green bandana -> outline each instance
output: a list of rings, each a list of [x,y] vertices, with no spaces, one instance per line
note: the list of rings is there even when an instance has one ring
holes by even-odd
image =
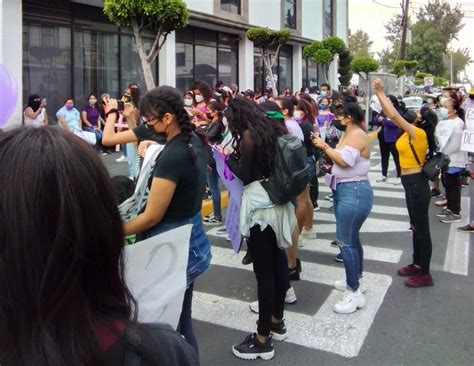
[[[266,116],[272,118],[279,119],[283,119],[285,118],[283,114],[281,112],[275,111],[269,111],[265,112]]]

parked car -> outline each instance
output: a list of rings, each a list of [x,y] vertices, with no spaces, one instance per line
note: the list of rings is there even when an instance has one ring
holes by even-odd
[[[418,111],[422,106],[424,102],[423,103],[423,98],[419,96],[407,96],[409,97],[405,97],[402,99],[405,104],[406,108],[409,110]]]

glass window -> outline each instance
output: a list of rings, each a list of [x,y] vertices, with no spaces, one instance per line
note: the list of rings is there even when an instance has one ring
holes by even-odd
[[[263,59],[259,50],[258,52],[257,49],[254,52],[254,90],[257,91],[264,91],[263,82],[264,76],[264,72]]]
[[[47,110],[50,117],[50,122],[54,121],[57,110],[64,104],[64,100],[72,95],[71,84],[71,29],[65,27],[43,26],[23,24],[23,95],[25,104],[29,95],[33,94],[37,94],[48,100],[48,105]]]
[[[295,29],[297,28],[296,13],[296,0],[285,0],[284,3],[284,17],[285,27],[288,28]]]
[[[310,87],[314,86],[318,86],[318,68],[316,64],[314,64],[314,62],[310,60],[308,60],[308,82],[307,86]]]
[[[238,84],[238,37],[234,35],[219,34],[218,45],[219,49],[218,58],[218,80],[222,80],[224,84],[229,86],[230,84],[234,83]]]
[[[84,102],[90,92],[99,95],[103,93],[108,93],[113,96],[119,97],[121,93],[119,89],[119,65],[118,34],[98,32],[86,30],[74,30],[74,48],[73,52],[74,62],[74,95],[77,100],[76,105],[80,102]]]
[[[333,35],[333,1],[331,0],[323,0],[323,38],[325,38],[329,37]]]
[[[182,91],[186,91],[191,89],[194,78],[193,71],[194,58],[193,57],[193,45],[184,43],[176,43],[176,87]]]
[[[121,37],[120,54],[121,76],[120,92],[122,93],[124,89],[129,82],[133,81],[137,82],[141,90],[146,90],[145,83],[141,67],[141,62],[138,53],[134,36],[127,34],[122,34]],[[158,63],[157,65],[158,56],[151,65],[153,75],[156,85],[158,85],[157,70]],[[145,50],[148,52],[152,45],[153,40],[152,38],[144,37]]]
[[[202,80],[206,82],[213,88],[217,80],[217,47],[210,47],[206,46],[196,45],[195,48],[195,57],[194,72],[195,80]]]
[[[220,0],[221,6],[221,10],[227,11],[236,14],[241,14],[241,0]]]

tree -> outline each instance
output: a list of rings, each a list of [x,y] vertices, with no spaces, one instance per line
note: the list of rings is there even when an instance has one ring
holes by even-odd
[[[423,19],[418,21],[412,28],[412,43],[408,50],[408,60],[417,60],[419,64],[419,69],[424,71],[433,75],[443,75],[445,70],[443,62],[444,42],[441,34],[437,28],[437,25],[428,20]]]
[[[277,31],[266,28],[250,28],[246,34],[248,39],[253,42],[255,47],[260,48],[265,69],[270,82],[272,86],[272,92],[274,97],[278,97],[278,91],[277,91],[272,68],[277,61],[280,49],[290,38],[291,34],[289,30],[283,30]]]
[[[178,29],[186,27],[189,16],[189,12],[183,0],[105,0],[104,7],[104,12],[110,20],[118,26],[132,27],[137,47],[137,49],[141,62],[142,70],[147,90],[153,89],[155,86],[151,65],[156,58],[170,33]],[[155,34],[155,38],[151,48],[148,52],[145,49],[143,35],[144,31],[150,31]]]
[[[402,35],[403,15],[401,14],[397,14],[392,17],[388,23],[384,24],[387,33],[385,37],[389,42],[393,43],[400,39]]]
[[[349,48],[351,52],[354,57],[363,56],[370,56],[370,47],[372,46],[373,42],[369,40],[369,35],[365,32],[359,29],[353,35],[349,36]]]
[[[358,57],[354,57],[351,63],[351,67],[352,71],[359,74],[363,79],[367,80],[367,79],[369,72],[374,72],[378,70],[380,65],[379,65],[378,61],[373,58],[369,56],[360,56]]]
[[[443,45],[442,53],[445,52],[450,41],[455,38],[464,25],[461,23],[464,16],[460,4],[452,7],[448,1],[430,0],[430,2],[420,9],[417,14],[418,22],[423,21],[431,22],[436,28],[440,35],[440,39]]]
[[[400,76],[407,75],[407,74],[412,72],[418,66],[418,62],[415,60],[411,61],[401,60],[397,60],[393,65],[391,72],[395,74],[400,77]]]
[[[445,78],[450,79],[451,54],[452,56],[452,60],[453,82],[460,82],[459,75],[471,61],[469,51],[466,47],[465,49],[459,49],[456,51],[451,51],[445,56],[445,60],[444,64],[449,68],[444,75]]]
[[[345,49],[344,51],[339,54],[339,67],[338,72],[340,76],[339,77],[339,82],[340,82],[342,86],[348,86],[351,79],[352,79],[352,75],[351,66],[352,57],[351,53],[349,49]]]
[[[310,59],[317,65],[322,65],[326,80],[328,80],[329,67],[334,58],[335,54],[340,54],[345,51],[346,47],[344,41],[336,36],[329,37],[322,41],[316,41],[309,45],[303,48],[303,57]]]
[[[391,69],[393,64],[394,64],[398,57],[400,42],[398,39],[393,45],[393,47],[387,47],[380,52],[377,52],[381,68],[385,71],[387,71]]]

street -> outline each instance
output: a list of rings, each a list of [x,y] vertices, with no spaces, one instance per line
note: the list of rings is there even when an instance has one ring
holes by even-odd
[[[299,300],[293,305],[287,305],[285,315],[289,336],[285,342],[275,342],[275,358],[265,364],[275,365],[471,365],[474,359],[474,342],[473,335],[474,317],[471,310],[474,299],[474,282],[472,278],[472,235],[457,232],[456,228],[469,222],[473,208],[472,196],[474,187],[463,188],[462,208],[463,222],[455,224],[441,224],[434,214],[439,210],[433,204],[430,210],[433,245],[432,272],[435,283],[433,287],[417,289],[407,288],[396,272],[397,268],[411,263],[412,245],[403,187],[374,181],[380,177],[380,156],[374,143],[372,152],[370,177],[375,196],[373,210],[360,232],[365,254],[364,282],[367,286],[367,306],[351,315],[338,315],[333,312],[332,307],[342,294],[332,287],[335,280],[344,278],[344,265],[333,260],[338,250],[330,246],[330,241],[335,239],[335,217],[329,209],[331,203],[323,198],[330,192],[320,180],[320,211],[313,214],[318,237],[316,241],[305,241],[299,251],[303,269],[300,282],[292,282]],[[200,349],[201,365],[242,365],[247,363],[232,356],[231,346],[241,341],[250,332],[255,331],[257,315],[250,312],[248,304],[257,299],[255,278],[251,266],[242,266],[241,261],[244,254],[234,255],[228,242],[222,237],[214,235],[217,227],[208,227],[208,234],[213,247],[213,258],[210,270],[196,280],[193,307],[194,326]],[[103,159],[112,175],[126,174],[126,164],[119,164],[114,161],[118,153]],[[390,169],[392,177],[395,169],[391,161]]]

